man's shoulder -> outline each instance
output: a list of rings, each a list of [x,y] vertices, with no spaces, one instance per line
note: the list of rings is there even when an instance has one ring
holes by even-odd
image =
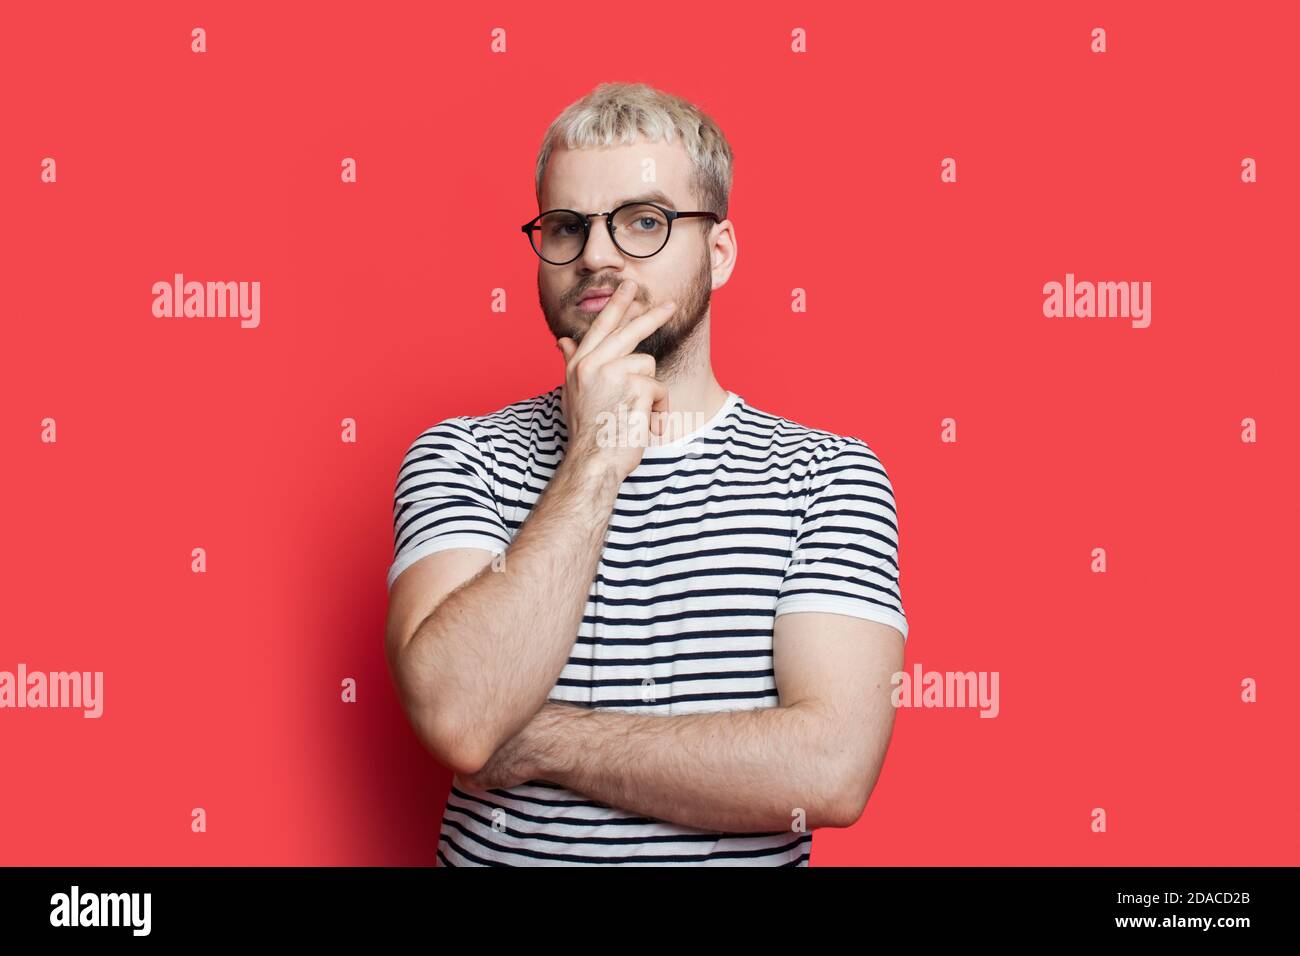
[[[492,411],[476,415],[463,415],[459,418],[470,426],[480,436],[515,436],[533,431],[536,427],[553,425],[560,418],[560,385],[545,392],[501,406]]]
[[[868,459],[879,462],[868,442],[859,436],[838,433],[829,429],[814,426],[752,406],[747,403],[744,418],[751,426],[751,432],[756,431],[772,444],[774,450],[787,454],[794,451],[800,458],[819,462],[850,459]]]
[[[475,414],[463,414],[447,417],[425,428],[416,438],[416,442],[440,439],[470,438],[479,443],[497,438],[526,440],[541,427],[553,426],[560,415],[560,385],[541,393],[503,405],[491,411]]]

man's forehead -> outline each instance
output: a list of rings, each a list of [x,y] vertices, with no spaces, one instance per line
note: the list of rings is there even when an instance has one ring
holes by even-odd
[[[690,209],[690,191],[688,185],[688,163],[680,145],[639,141],[633,144],[583,149],[556,148],[548,163],[543,186],[545,206],[551,208],[569,208],[587,211],[610,210],[624,203],[636,201],[655,202],[673,209]],[[674,156],[673,147],[683,154]]]

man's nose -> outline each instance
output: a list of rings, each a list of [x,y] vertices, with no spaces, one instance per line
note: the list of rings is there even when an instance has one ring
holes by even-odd
[[[611,238],[605,216],[593,216],[590,220],[590,227],[586,245],[583,251],[583,260],[586,267],[594,271],[612,262],[621,262],[624,257]]]

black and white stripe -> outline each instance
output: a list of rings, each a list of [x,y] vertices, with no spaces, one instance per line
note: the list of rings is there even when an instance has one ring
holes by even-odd
[[[772,707],[779,704],[771,654],[774,619],[781,612],[830,611],[870,619],[908,633],[899,589],[898,531],[892,486],[880,461],[863,441],[798,424],[756,409],[732,391],[716,416],[682,440],[646,449],[641,464],[622,484],[572,653],[549,697],[557,700],[633,713],[671,715]],[[480,547],[499,552],[509,545],[562,459],[568,438],[556,388],[486,415],[448,418],[422,432],[405,453],[394,491],[395,554],[387,584],[418,559],[447,547]],[[444,812],[438,856],[441,865],[808,865],[810,832],[717,833],[641,817],[544,781],[484,792],[466,790],[456,778]]]

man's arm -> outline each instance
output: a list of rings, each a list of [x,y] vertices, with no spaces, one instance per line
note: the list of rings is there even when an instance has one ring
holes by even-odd
[[[606,470],[575,459],[563,460],[504,556],[504,571],[491,570],[486,552],[467,566],[465,551],[448,550],[424,557],[396,579],[391,590],[387,651],[396,686],[415,729],[436,756],[458,773],[477,771],[502,742],[515,734],[541,707],[569,657],[581,620],[618,490],[618,480]],[[429,593],[448,589],[436,581],[478,565],[478,572],[442,597],[419,621]]]
[[[776,708],[670,716],[628,714],[550,703],[476,775],[462,781],[481,789],[513,785],[523,779],[545,779],[626,811],[682,825],[727,832],[766,832],[787,829],[802,809],[807,828],[850,826],[861,814],[878,777],[893,726],[892,676],[902,668],[904,639],[896,628],[865,619],[832,613],[802,612],[779,615],[774,625],[773,656],[780,703]]]
[[[627,280],[615,293],[578,343],[565,336],[556,342],[566,362],[562,406],[569,432],[569,447],[539,500],[507,549],[504,573],[488,571],[485,554],[463,549],[428,554],[398,575],[391,588],[385,652],[404,707],[427,748],[459,774],[477,772],[492,755],[535,716],[562,673],[578,632],[621,483],[640,461],[645,449],[641,440],[609,441],[604,433],[611,416],[620,409],[634,421],[649,421],[651,410],[666,410],[667,386],[653,378],[654,359],[633,349],[667,320],[676,306],[667,302],[625,320],[637,285]],[[463,497],[453,489],[451,499],[460,505]]]

